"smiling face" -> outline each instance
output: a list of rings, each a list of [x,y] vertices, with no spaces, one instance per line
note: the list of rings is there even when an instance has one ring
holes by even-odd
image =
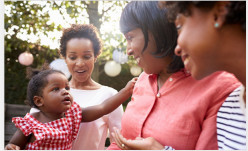
[[[158,74],[162,72],[164,70],[166,70],[166,66],[171,62],[170,57],[156,58],[152,54],[152,52],[156,51],[157,47],[153,37],[149,32],[149,39],[147,48],[142,53],[143,47],[144,49],[145,41],[144,36],[142,30],[139,28],[132,30],[125,34],[125,35],[127,42],[127,53],[128,55],[132,55],[137,62],[138,65],[148,74]]]
[[[65,60],[67,64],[69,70],[72,76],[72,78],[71,80],[75,83],[86,83],[90,81],[91,79],[91,75],[93,71],[94,67],[94,63],[96,60],[95,56],[94,55],[94,51],[92,42],[88,39],[82,38],[74,38],[70,40],[67,43],[66,55]]]
[[[43,103],[41,107],[43,108],[44,112],[60,114],[68,110],[71,106],[73,102],[73,99],[70,93],[69,92],[70,89],[69,84],[67,79],[63,74],[59,73],[54,73],[47,76],[47,85],[44,87],[41,98],[41,102]]]
[[[206,76],[218,70],[218,61],[220,57],[220,43],[221,45],[220,38],[218,34],[217,30],[214,26],[215,22],[215,17],[213,11],[211,10],[204,12],[196,8],[192,7],[190,16],[179,15],[176,20],[175,23],[178,28],[179,35],[178,38],[178,44],[174,52],[181,57],[184,63],[186,69],[191,73],[193,77],[197,79],[201,79]]]

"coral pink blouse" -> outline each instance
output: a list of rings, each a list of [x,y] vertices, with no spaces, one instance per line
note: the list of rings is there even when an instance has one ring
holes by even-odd
[[[157,84],[157,75],[149,75],[143,72],[139,77],[138,81],[136,82],[131,100],[128,105],[122,119],[122,129],[121,131],[122,135],[128,139],[134,139],[137,137],[152,137],[165,146],[170,146],[177,150],[205,150],[218,149],[217,143],[216,124],[216,118],[217,112],[227,96],[236,88],[240,85],[237,79],[231,74],[224,72],[216,72],[209,76],[203,79],[198,81],[193,78],[183,70],[182,70],[171,75],[162,87],[158,93]],[[119,149],[115,143],[112,143],[108,149],[113,150]]]

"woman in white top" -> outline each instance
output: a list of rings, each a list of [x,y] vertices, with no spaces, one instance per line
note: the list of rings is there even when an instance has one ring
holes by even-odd
[[[94,81],[91,77],[94,67],[94,63],[96,62],[97,58],[101,52],[102,44],[97,29],[92,25],[83,24],[79,25],[73,25],[69,28],[63,30],[63,34],[60,41],[60,54],[64,57],[72,77],[70,81],[71,92],[75,102],[77,102],[81,107],[85,107],[92,106],[98,104],[117,93],[115,89],[102,85]],[[123,112],[122,105],[115,110],[111,113],[100,118],[92,122],[86,123],[81,124],[78,135],[75,141],[74,141],[72,149],[75,150],[103,150],[105,146],[105,142],[108,134],[108,130],[113,133],[113,127],[117,127],[120,128],[121,124],[121,120]],[[112,140],[110,135],[110,141]]]

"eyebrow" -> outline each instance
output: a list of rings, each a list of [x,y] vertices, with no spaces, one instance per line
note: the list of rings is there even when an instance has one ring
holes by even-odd
[[[48,88],[49,87],[59,86],[61,84],[57,83],[51,83],[53,84],[49,84]]]
[[[90,50],[86,50],[88,51],[82,51],[85,53],[93,52]],[[94,53],[94,50],[93,51]]]
[[[89,50],[85,50],[87,51],[83,51],[83,53],[91,53],[93,51]],[[71,54],[76,54],[76,52],[72,52],[74,51],[70,52],[67,52]],[[93,52],[94,54],[94,49]]]
[[[53,83],[48,86],[50,88],[62,85],[60,83],[56,82],[57,83]],[[69,86],[69,83],[67,82],[64,84],[67,86]]]
[[[75,54],[77,52],[67,52],[70,53]]]

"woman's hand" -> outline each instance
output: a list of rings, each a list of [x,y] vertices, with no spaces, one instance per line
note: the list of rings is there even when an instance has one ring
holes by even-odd
[[[128,140],[121,135],[120,132],[120,131],[115,128],[114,127],[115,132],[112,133],[112,135],[116,143],[120,149],[127,150],[160,150],[164,149],[164,146],[163,146],[159,143],[153,138],[152,137],[144,138],[137,137],[135,140]]]
[[[20,147],[16,145],[12,144],[8,144],[5,146],[5,150],[20,150]]]

